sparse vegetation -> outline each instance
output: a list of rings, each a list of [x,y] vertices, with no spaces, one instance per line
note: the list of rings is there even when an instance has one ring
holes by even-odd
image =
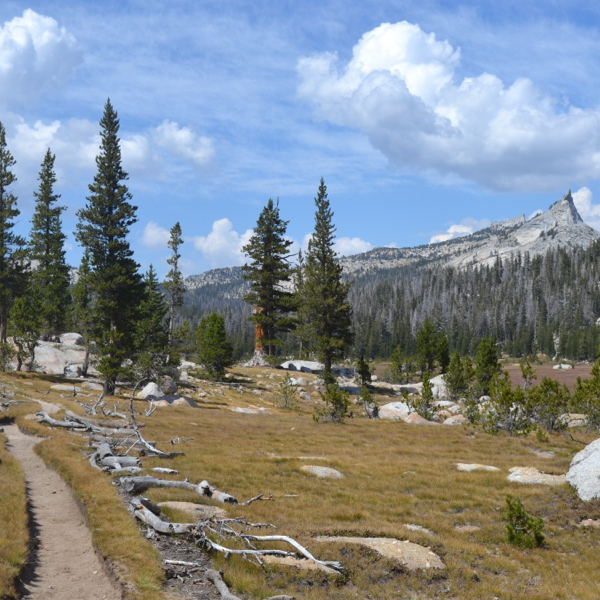
[[[549,433],[555,456],[541,460],[530,449],[538,443],[535,433],[511,438],[502,431],[494,437],[468,427],[421,427],[398,422],[366,419],[361,412],[342,426],[325,422],[316,427],[312,421],[313,403],[299,399],[296,411],[279,410],[270,405],[285,374],[277,371],[237,368],[231,376],[242,383],[241,392],[218,383],[201,382],[207,396],[198,399],[201,408],[161,408],[145,420],[144,435],[159,442],[177,438],[190,440],[177,448],[185,452],[168,463],[193,482],[204,479],[244,500],[262,492],[272,494],[274,502],[257,502],[245,507],[227,507],[229,515],[280,525],[279,532],[291,536],[326,560],[340,560],[348,570],[348,578],[269,565],[262,570],[237,557],[215,557],[216,568],[221,569],[233,593],[257,599],[277,594],[289,594],[309,600],[350,600],[358,595],[374,598],[447,595],[448,588],[462,600],[479,600],[483,597],[502,597],[509,585],[515,597],[525,597],[532,591],[531,580],[536,580],[535,597],[586,600],[596,599],[593,576],[598,554],[587,530],[572,526],[585,518],[600,518],[600,502],[581,503],[567,487],[516,486],[505,479],[510,467],[525,463],[550,472],[563,473],[580,444],[561,434]],[[101,553],[122,565],[124,580],[139,581],[138,598],[160,598],[161,569],[152,551],[117,498],[109,476],[90,469],[80,444],[71,434],[52,431],[31,421],[21,422],[32,431],[52,437],[41,446],[42,453],[78,490]],[[365,549],[315,542],[314,536],[330,534],[398,538],[428,546],[446,562],[446,571],[409,573],[399,564]],[[506,544],[506,533],[499,520],[508,495],[519,496],[528,513],[544,520],[544,534],[550,542],[543,552],[525,552]],[[34,386],[23,386],[20,393],[60,402],[76,412],[80,407],[49,391],[49,383],[44,376],[5,374],[11,383],[32,382]],[[302,473],[303,456],[323,457],[321,464],[341,470],[345,479],[323,481]],[[199,501],[196,493],[154,488],[146,493],[152,501],[175,500]],[[500,473],[458,473],[453,466],[455,462],[475,462],[497,466]],[[262,402],[272,413],[266,418],[230,412],[229,407]],[[144,467],[165,466],[161,458],[144,458]],[[404,524],[416,524],[431,530],[435,535],[407,529]],[[590,442],[595,436],[579,430],[577,437]],[[184,521],[190,518],[174,512],[173,517]],[[480,528],[468,532],[457,528],[467,526]]]
[[[525,510],[521,500],[507,494],[505,511],[502,518],[507,522],[506,529],[506,534],[508,543],[521,548],[534,548],[543,546],[545,538],[543,534],[543,519],[530,516]]]

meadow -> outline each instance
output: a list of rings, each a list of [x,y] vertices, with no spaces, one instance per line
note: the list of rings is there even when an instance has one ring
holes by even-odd
[[[282,371],[234,368],[228,385],[195,381],[187,391],[199,407],[161,407],[148,417],[140,415],[145,439],[157,440],[160,449],[185,452],[173,459],[143,458],[143,467],[168,466],[181,472],[173,479],[205,480],[243,501],[262,493],[271,500],[254,502],[248,506],[226,506],[229,516],[277,525],[276,533],[294,537],[320,559],[341,561],[347,571],[344,575],[272,565],[257,566],[238,556],[213,556],[233,593],[250,600],[284,593],[308,600],[364,598],[548,599],[595,599],[600,597],[600,585],[596,576],[599,529],[579,526],[584,519],[600,520],[600,502],[583,503],[568,485],[552,487],[507,482],[508,468],[529,465],[551,474],[566,474],[573,455],[596,436],[582,430],[550,435],[546,442],[531,434],[524,436],[490,435],[470,426],[426,426],[365,418],[361,407],[354,408],[355,416],[339,424],[313,421],[312,414],[321,401],[310,385],[311,400],[300,400],[293,410],[283,410],[277,403],[277,384],[283,377]],[[157,555],[128,514],[107,474],[91,469],[85,455],[91,451],[82,437],[49,428],[23,417],[23,403],[2,414],[14,416],[20,426],[49,438],[37,446],[39,453],[73,486],[85,509],[99,550],[127,585],[127,598],[162,598],[160,566]],[[446,568],[410,571],[400,563],[362,546],[316,541],[317,536],[395,537],[428,547],[442,559]],[[507,494],[520,498],[529,514],[543,518],[546,541],[542,548],[522,550],[507,544],[503,516]],[[84,411],[73,399],[51,391],[48,378],[5,374],[3,378],[18,389],[17,397],[57,402],[82,415]],[[150,489],[146,494],[152,501],[177,500],[211,503],[193,493],[170,489]],[[345,476],[341,479],[320,479],[300,469],[307,464],[335,468]],[[497,472],[458,472],[455,463],[477,463],[499,467]],[[261,415],[232,412],[232,407],[267,409]],[[10,594],[10,575],[0,571],[2,593]],[[6,540],[0,540],[2,564],[13,550],[5,550]],[[183,521],[191,520],[184,513],[172,512],[168,516]],[[136,410],[145,411],[148,403],[135,401]],[[19,515],[23,507],[15,500],[12,510]],[[19,482],[18,468],[13,468],[13,480]],[[126,404],[125,398],[115,398],[114,403]],[[379,396],[380,403],[394,399]]]

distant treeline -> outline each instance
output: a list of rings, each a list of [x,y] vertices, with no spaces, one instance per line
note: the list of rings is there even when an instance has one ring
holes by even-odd
[[[493,336],[504,353],[517,357],[540,353],[575,360],[594,360],[598,355],[600,328],[595,322],[600,316],[600,241],[586,248],[556,248],[541,256],[516,255],[509,259],[497,259],[493,266],[471,267],[461,270],[440,267],[427,269],[413,267],[374,271],[355,280],[348,296],[353,307],[354,345],[348,351],[351,358],[363,353],[370,358],[388,359],[396,347],[400,346],[404,355],[414,355],[416,333],[427,317],[447,335],[451,352],[457,350],[462,354],[474,354],[482,338]],[[215,309],[223,315],[236,357],[251,355],[253,348],[253,328],[247,320],[251,309],[240,299],[246,289],[240,275],[240,281],[188,291],[180,318],[194,323]],[[294,342],[291,337],[284,353],[295,354]]]

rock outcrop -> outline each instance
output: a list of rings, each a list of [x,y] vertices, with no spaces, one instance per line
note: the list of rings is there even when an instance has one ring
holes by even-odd
[[[584,501],[588,501],[596,498],[600,498],[600,439],[597,439],[575,455],[566,476],[566,481],[575,488],[580,498]]]

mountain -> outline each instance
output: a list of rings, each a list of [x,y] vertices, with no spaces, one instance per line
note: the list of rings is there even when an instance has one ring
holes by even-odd
[[[577,246],[586,247],[600,238],[600,233],[583,222],[577,210],[569,189],[564,197],[556,202],[546,211],[542,212],[527,220],[524,215],[511,219],[493,223],[488,227],[469,235],[437,243],[408,248],[376,248],[365,253],[339,258],[345,274],[353,279],[373,273],[405,267],[422,267],[447,266],[461,269],[470,266],[489,266],[495,263],[498,257],[504,259],[519,252],[523,255],[528,252],[531,257],[544,254],[550,249],[558,247],[569,248]],[[186,277],[185,284],[188,290],[213,289],[215,293],[230,299],[241,298],[246,291],[240,266],[209,270],[203,274]]]
[[[524,215],[508,220],[493,223],[488,227],[469,235],[442,242],[409,248],[376,248],[365,253],[339,259],[346,274],[354,278],[373,272],[404,267],[443,266],[462,268],[469,266],[491,266],[499,256],[502,260],[518,252],[522,254],[529,253],[531,257],[544,254],[550,249],[558,247],[569,248],[577,246],[586,247],[600,238],[600,233],[583,222],[575,206],[570,190],[547,210],[527,220]]]

